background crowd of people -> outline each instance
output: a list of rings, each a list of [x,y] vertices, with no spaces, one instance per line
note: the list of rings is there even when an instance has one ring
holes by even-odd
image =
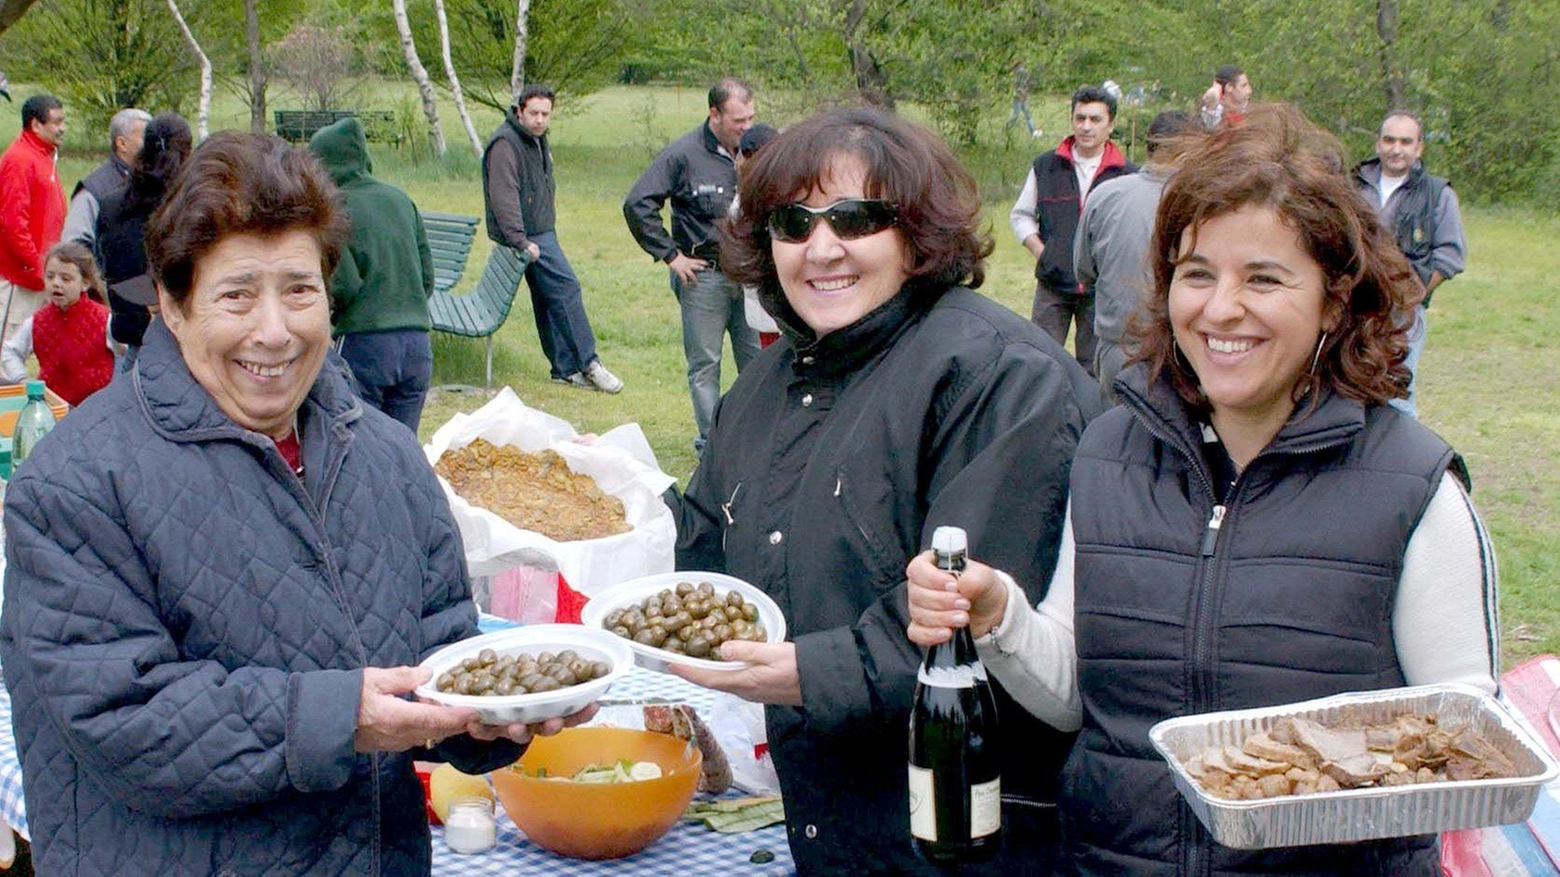
[[[909,845],[904,733],[922,647],[970,626],[1002,701],[1005,846],[974,874],[1437,874],[1434,837],[1247,854],[1218,847],[1191,816],[1147,742],[1148,727],[1166,717],[1424,682],[1459,681],[1494,690],[1499,653],[1493,558],[1455,450],[1405,413],[1429,292],[1463,268],[1456,195],[1419,163],[1423,129],[1411,113],[1387,115],[1373,157],[1352,171],[1339,143],[1290,106],[1253,104],[1246,74],[1223,67],[1199,106],[1155,119],[1146,167],[1133,167],[1111,140],[1120,89],[1085,85],[1070,96],[1068,136],[1033,160],[1009,221],[1037,265],[1030,320],[979,294],[993,247],[974,180],[935,133],[880,108],[832,109],[761,138],[753,88],[729,78],[709,89],[707,118],[656,156],[622,202],[637,244],[666,267],[678,303],[700,462],[684,493],[667,496],[678,526],[677,567],[730,572],[765,590],[785,613],[789,642],[724,644],[743,669],[680,674],[762,705],[800,873],[935,873]],[[8,376],[32,350],[44,371],[86,400],[22,466],[6,495],[7,573],[0,637],[39,859],[51,871],[90,874],[147,873],[428,873],[429,849],[412,755],[482,770],[513,761],[529,738],[590,717],[493,728],[466,711],[408,701],[423,656],[474,632],[476,612],[450,508],[414,437],[432,369],[427,308],[432,265],[419,211],[405,193],[375,178],[362,127],[351,118],[318,131],[304,151],[267,135],[221,132],[193,150],[188,125],[174,114],[121,113],[109,127],[113,153],[67,204],[52,164],[66,121],[56,98],[25,101],[22,134],[0,161],[0,274],[5,277]],[[548,132],[555,95],[535,85],[516,96],[481,163],[488,235],[524,255],[540,341],[556,382],[615,394],[624,383],[602,365],[575,275],[557,240]],[[940,524],[965,528],[977,562],[953,579],[922,554]],[[79,208],[95,251],[59,238]],[[729,336],[739,377],[721,397],[722,346]],[[746,289],[772,324],[749,320]]]

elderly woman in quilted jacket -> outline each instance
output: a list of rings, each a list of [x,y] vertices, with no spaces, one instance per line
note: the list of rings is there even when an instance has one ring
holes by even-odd
[[[413,666],[433,649],[476,633],[460,538],[439,487],[411,432],[354,397],[336,360],[330,360],[327,279],[338,258],[347,226],[330,181],[311,156],[268,136],[224,132],[199,148],[147,229],[147,246],[163,318],[151,324],[135,366],[64,421],[19,468],[6,497],[7,568],[0,654],[12,698],[38,873],[84,875],[426,875],[431,846],[412,754],[479,771],[511,762],[532,732],[555,732],[563,725],[484,727],[471,711],[413,702],[405,698],[427,675]]]

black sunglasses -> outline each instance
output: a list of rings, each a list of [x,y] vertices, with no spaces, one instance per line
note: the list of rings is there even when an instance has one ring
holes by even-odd
[[[894,225],[899,217],[897,207],[893,202],[871,199],[844,199],[822,208],[814,208],[795,203],[778,207],[769,214],[766,226],[773,239],[789,243],[801,243],[809,239],[819,218],[826,220],[837,237],[843,240],[852,240],[876,234]]]

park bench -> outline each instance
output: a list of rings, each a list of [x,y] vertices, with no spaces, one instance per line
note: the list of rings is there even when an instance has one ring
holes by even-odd
[[[400,139],[394,128],[394,113],[389,111],[355,110],[274,110],[275,134],[291,142],[305,142],[320,129],[348,117],[358,118],[363,124],[366,138],[370,140],[395,142]]]
[[[434,266],[434,290],[436,294],[448,292],[458,284],[463,275],[470,253],[479,220],[475,217],[424,211],[421,215]]]
[[[485,387],[490,389],[492,384],[493,336],[505,321],[512,307],[529,259],[526,253],[503,245],[495,244],[480,278],[472,291],[457,296],[448,292],[436,292],[429,300],[430,317],[434,330],[465,337],[482,337],[485,342]]]

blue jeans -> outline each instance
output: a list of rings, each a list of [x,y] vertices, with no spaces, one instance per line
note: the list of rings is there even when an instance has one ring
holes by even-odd
[[[1428,325],[1424,306],[1420,305],[1415,308],[1414,324],[1409,333],[1409,348],[1405,364],[1410,372],[1410,379],[1407,399],[1391,399],[1389,404],[1411,417],[1417,418],[1416,394],[1417,372],[1419,362],[1427,334]]]
[[[339,352],[351,367],[360,397],[367,403],[417,432],[421,413],[432,375],[432,351],[428,332],[414,329],[349,334],[341,337]]]
[[[597,357],[595,336],[583,306],[581,286],[559,243],[554,231],[528,235],[528,239],[538,247],[539,256],[528,264],[525,275],[529,288],[541,347],[550,364],[551,377],[562,378],[580,372]]]
[[[684,348],[689,388],[698,433],[694,443],[696,450],[701,451],[706,441],[721,391],[721,359],[725,333],[729,333],[737,369],[741,371],[760,351],[758,333],[746,321],[743,295],[740,285],[716,270],[700,270],[694,283],[684,284],[675,273],[671,273],[671,285],[680,305]]]

